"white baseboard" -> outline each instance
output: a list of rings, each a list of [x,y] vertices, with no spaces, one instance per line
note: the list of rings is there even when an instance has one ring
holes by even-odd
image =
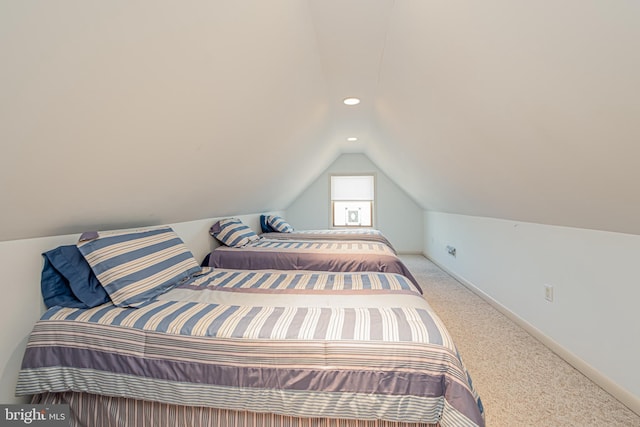
[[[640,398],[631,393],[613,381],[609,378],[532,325],[504,306],[463,277],[460,276],[424,253],[423,255],[466,287],[484,300],[546,346],[552,351],[622,403],[624,405],[640,416]]]

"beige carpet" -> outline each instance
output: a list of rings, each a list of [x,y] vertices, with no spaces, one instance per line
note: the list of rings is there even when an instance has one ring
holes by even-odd
[[[402,255],[402,259],[424,289],[425,297],[446,325],[454,339],[485,407],[487,427],[548,426],[640,426],[640,417],[626,407],[555,354],[529,334],[427,259],[417,255]]]

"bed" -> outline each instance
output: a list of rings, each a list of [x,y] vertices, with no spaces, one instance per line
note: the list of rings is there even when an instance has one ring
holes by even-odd
[[[17,387],[17,395],[38,395],[36,402],[109,399],[113,406],[131,399],[181,407],[217,408],[235,414],[269,413],[302,420],[321,418],[440,424],[444,426],[483,425],[478,397],[447,330],[405,276],[386,273],[320,273],[234,270],[204,268],[199,275],[135,308],[106,303],[89,309],[53,306],[34,327],[28,343]],[[135,418],[142,415],[130,409],[119,414]],[[91,418],[96,411],[84,411],[77,415]],[[87,396],[69,396],[69,392],[83,393]]]
[[[373,228],[350,228],[330,229],[308,230],[301,230],[295,229],[281,217],[276,215],[260,215],[260,227],[263,233],[259,236],[269,239],[292,240],[356,240],[360,241],[384,243],[396,252],[392,244],[381,231]]]
[[[396,252],[393,246],[383,233],[379,230],[370,228],[354,228],[332,229],[304,230],[293,229],[281,216],[267,215],[260,215],[260,222],[262,233],[260,236],[269,239],[292,240],[345,240],[375,242],[384,243]]]
[[[406,426],[484,426],[483,407],[449,333],[408,278],[395,273],[359,272],[254,271],[200,267],[176,236],[163,229],[139,232],[89,235],[77,247],[109,297],[109,301],[88,307],[53,305],[42,315],[30,334],[16,388],[16,396],[32,396],[32,403],[68,403],[76,425],[169,425]]]
[[[333,241],[315,240],[286,240],[266,238],[261,238],[240,247],[219,246],[204,258],[202,265],[215,267],[254,270],[261,269],[327,271],[338,272],[353,271],[390,272],[404,275],[409,278],[419,289],[419,285],[409,270],[391,248],[384,243],[340,240]]]
[[[297,230],[285,233],[279,232],[264,232],[259,236],[273,240],[300,240],[331,241],[342,241],[347,240],[354,241],[375,242],[384,244],[388,246],[396,253],[395,249],[389,241],[379,230],[371,229],[354,229],[346,230],[321,229],[317,230]]]
[[[327,271],[339,272],[352,271],[390,272],[406,275],[419,290],[420,287],[413,276],[391,247],[383,243],[357,240],[290,240],[272,239],[259,236],[249,227],[237,218],[225,218],[214,223],[208,232],[223,245],[217,247],[204,258],[202,265],[214,267],[252,270],[261,269]]]

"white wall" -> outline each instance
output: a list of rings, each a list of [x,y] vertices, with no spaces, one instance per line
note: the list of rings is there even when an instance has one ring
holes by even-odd
[[[433,212],[425,212],[425,255],[481,294],[508,315],[516,320],[555,351],[632,409],[640,413],[640,313],[638,306],[640,299],[640,276],[637,271],[640,260],[640,236],[626,234]],[[544,283],[554,287],[554,302],[545,301]],[[456,247],[456,257],[449,255],[446,250],[447,244]]]
[[[331,121],[327,84],[310,5],[305,1],[201,1],[145,0],[133,2],[36,0],[32,1],[0,1],[0,57],[2,61],[0,79],[0,142],[0,198],[2,202],[1,241],[76,233],[107,223],[111,228],[180,222],[284,207],[339,154],[338,143],[326,140],[324,130]],[[44,192],[42,183],[56,183]]]
[[[3,326],[0,330],[0,390],[0,403],[17,403],[25,400],[14,397],[14,390],[28,336],[33,326],[45,309],[40,290],[40,276],[43,263],[42,253],[61,245],[75,244],[80,234],[68,235],[0,242],[0,270],[4,278],[0,283],[0,321]],[[192,252],[199,263],[212,248],[218,245],[217,241],[209,235],[208,229],[218,219],[207,219],[194,221],[170,224]],[[259,231],[259,214],[236,216],[256,231]],[[280,211],[275,213],[284,214]]]
[[[423,231],[423,211],[421,207],[363,154],[343,154],[334,161],[317,179],[298,196],[286,210],[286,219],[296,229],[325,229],[331,227],[330,198],[330,174],[352,174],[374,173],[376,177],[376,195],[374,217],[374,226],[383,232],[399,253],[422,253],[423,249],[422,235]]]

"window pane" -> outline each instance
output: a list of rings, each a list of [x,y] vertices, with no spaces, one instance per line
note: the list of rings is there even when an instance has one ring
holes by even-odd
[[[335,201],[333,204],[333,225],[337,226],[372,227],[372,202],[368,201]]]
[[[366,200],[370,201],[374,200],[374,176],[331,176],[331,199],[335,201],[336,200],[349,201]]]

